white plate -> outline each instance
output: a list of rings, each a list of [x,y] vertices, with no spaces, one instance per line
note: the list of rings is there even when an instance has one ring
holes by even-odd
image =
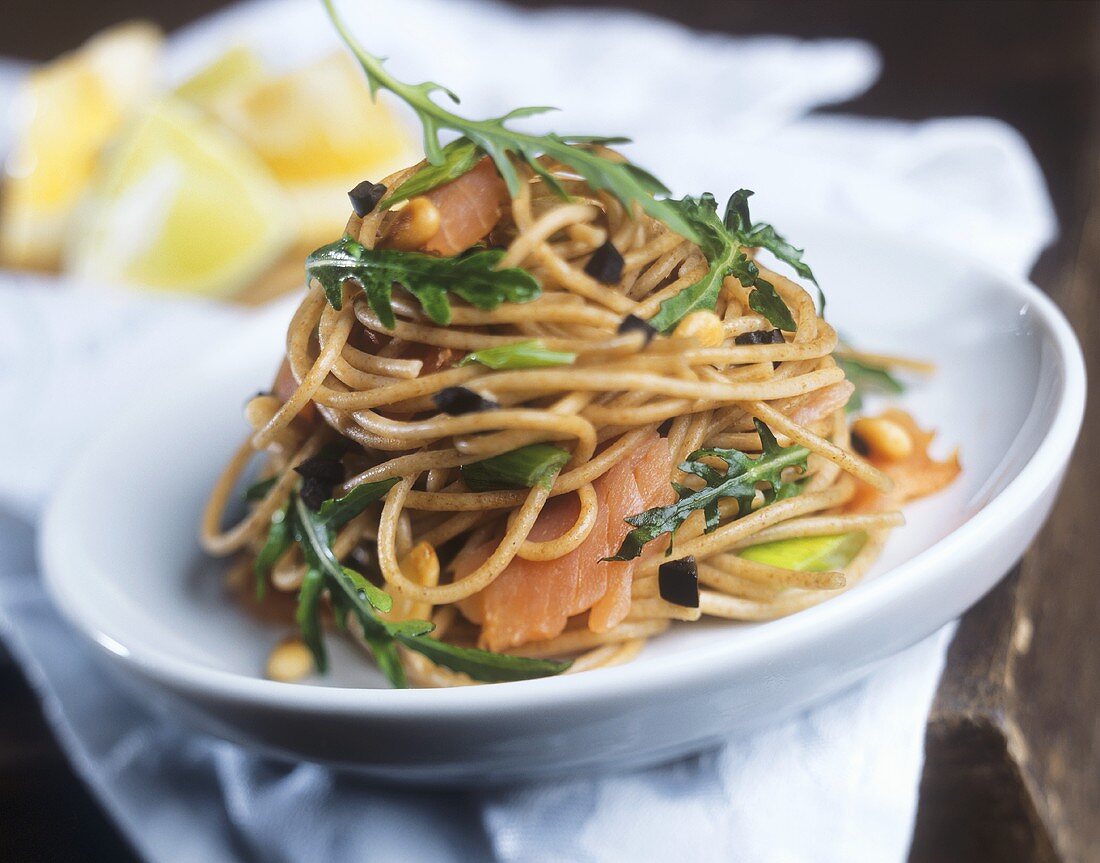
[[[245,398],[270,380],[281,351],[286,310],[251,323],[222,355],[194,365],[185,377],[150,394],[83,454],[48,507],[40,548],[49,589],[62,612],[107,654],[126,679],[163,704],[219,735],[284,755],[354,766],[382,779],[413,783],[512,780],[588,769],[639,766],[702,748],[730,734],[764,725],[852,683],[882,660],[921,639],[975,603],[1020,557],[1050,510],[1082,420],[1085,394],[1084,364],[1072,331],[1056,307],[1033,286],[931,248],[819,225],[799,227],[829,294],[829,317],[863,347],[934,359],[941,374],[914,387],[904,400],[924,423],[939,428],[941,449],[961,445],[964,474],[950,490],[907,508],[908,526],[896,532],[869,580],[845,594],[784,620],[752,625],[721,623],[683,625],[658,638],[630,665],[557,678],[445,690],[387,690],[367,661],[343,644],[332,643],[334,674],[316,685],[271,683],[260,676],[266,653],[286,630],[260,624],[222,597],[219,565],[205,560],[195,540],[199,515],[212,482],[246,430],[240,415]]]

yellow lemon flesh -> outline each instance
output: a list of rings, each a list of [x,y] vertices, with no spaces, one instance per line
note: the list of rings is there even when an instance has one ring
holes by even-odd
[[[850,563],[866,542],[867,535],[861,532],[847,534],[801,537],[753,545],[739,551],[737,556],[756,562],[787,569],[812,572],[824,572],[842,569]]]
[[[213,296],[230,296],[246,286],[280,257],[294,241],[294,219],[285,196],[264,165],[243,145],[192,106],[171,96],[158,101],[124,130],[105,157],[102,172],[94,182],[88,200],[77,213],[69,260],[70,271],[84,278],[162,290],[183,291]]]
[[[269,75],[261,58],[247,46],[236,46],[229,49],[176,88],[175,94],[215,113],[221,102],[262,83]]]
[[[291,197],[299,217],[299,243],[311,247],[327,242],[342,230],[349,211],[346,191],[365,178],[376,181],[419,158],[419,151],[409,128],[384,105],[373,100],[362,74],[347,57],[337,54],[288,73],[264,78],[244,87],[223,90],[216,99],[206,100],[210,110],[257,153]]]
[[[92,174],[103,146],[119,127],[130,110],[152,92],[162,39],[160,32],[151,24],[129,23],[104,31],[76,50],[28,74],[13,104],[15,140],[6,162],[0,205],[0,262],[8,266],[50,269],[57,267],[72,213]]]

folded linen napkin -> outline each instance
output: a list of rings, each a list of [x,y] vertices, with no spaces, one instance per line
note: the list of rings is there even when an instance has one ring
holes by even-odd
[[[0,280],[0,404],[20,406],[0,424],[0,514],[0,634],[42,697],[48,718],[79,772],[142,855],[152,861],[399,859],[534,861],[720,860],[773,861],[902,861],[909,844],[922,758],[924,724],[952,627],[892,659],[848,692],[773,728],[674,764],[620,776],[580,778],[490,791],[436,793],[388,789],[318,765],[279,763],[192,731],[125,694],[47,603],[30,553],[36,513],[76,447],[138,389],[147,357],[168,368],[230,334],[242,312],[195,301],[113,293],[57,280],[10,276]],[[408,0],[348,11],[380,52],[389,49],[402,76],[442,79],[468,97],[471,114],[548,101],[566,108],[555,128],[623,132],[640,139],[632,153],[683,192],[748,186],[761,190],[759,213],[780,223],[782,213],[832,215],[850,224],[905,231],[934,245],[958,245],[1018,273],[1025,273],[1055,228],[1036,163],[1015,132],[989,120],[955,120],[913,124],[843,118],[802,118],[814,105],[858,95],[878,73],[874,51],[858,43],[706,37],[639,15],[566,11],[527,13],[471,0]],[[280,62],[293,63],[334,46],[326,23],[307,0],[278,0],[235,7],[174,37],[171,51],[175,74],[182,74],[229,43],[249,40]],[[482,44],[493,33],[493,63],[468,47]],[[675,124],[654,105],[675,105]]]

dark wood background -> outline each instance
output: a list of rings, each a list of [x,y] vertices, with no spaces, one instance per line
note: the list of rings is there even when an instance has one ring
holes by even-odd
[[[1094,402],[1066,487],[1049,525],[1021,566],[965,618],[950,654],[948,668],[927,728],[927,757],[911,861],[1100,861],[1100,577],[1095,541],[1100,481],[1100,419]],[[1100,105],[1100,4],[1083,0],[1003,0],[999,2],[886,2],[879,0],[610,0],[609,5],[644,9],[694,26],[744,35],[774,33],[808,37],[858,37],[875,44],[884,58],[883,75],[868,94],[833,111],[907,119],[984,114],[1004,119],[1023,132],[1046,173],[1061,225],[1060,239],[1042,257],[1032,277],[1060,303],[1079,331],[1091,368],[1100,357],[1100,212],[1096,202]],[[131,860],[132,853],[66,765],[17,669],[0,658],[0,860]],[[216,0],[103,0],[96,2],[6,0],[0,28],[0,55],[45,60],[108,24],[136,16],[151,17],[170,30],[224,4]],[[552,5],[542,0],[520,0],[522,5]]]

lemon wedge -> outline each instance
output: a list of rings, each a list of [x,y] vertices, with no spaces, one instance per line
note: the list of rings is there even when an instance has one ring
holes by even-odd
[[[300,220],[300,243],[311,248],[331,240],[342,230],[350,210],[345,192],[363,179],[377,180],[419,159],[419,150],[409,127],[382,104],[374,101],[360,70],[344,55],[334,54],[307,66],[279,75],[272,75],[238,88],[225,88],[207,104],[217,117],[257,153],[290,195]]]
[[[756,562],[792,570],[812,572],[823,572],[841,569],[849,564],[867,541],[867,533],[857,532],[848,534],[800,537],[759,544],[747,547],[738,552],[738,556]]]
[[[251,49],[243,45],[230,48],[179,86],[175,92],[178,96],[216,113],[218,105],[223,101],[257,86],[270,76],[261,58]]]
[[[23,82],[13,104],[14,143],[6,161],[0,205],[0,262],[9,266],[48,269],[57,268],[70,217],[93,172],[102,147],[116,131],[129,111],[149,95],[154,85],[162,38],[159,30],[151,24],[135,22],[108,29],[75,50],[31,72]]]
[[[103,166],[76,217],[68,261],[70,271],[85,278],[156,289],[225,297],[236,293],[276,262],[293,242],[296,223],[285,196],[264,165],[252,152],[196,108],[173,97],[164,97],[126,127],[105,156]]]

